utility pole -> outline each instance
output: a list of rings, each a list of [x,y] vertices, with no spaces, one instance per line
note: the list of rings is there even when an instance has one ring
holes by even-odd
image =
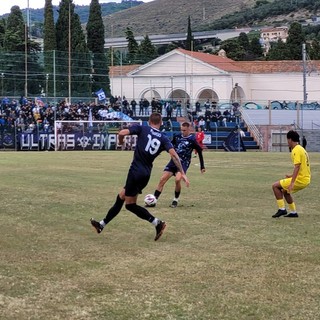
[[[302,44],[302,48],[303,66],[303,103],[307,103],[307,95],[306,80],[307,67],[306,64],[306,44],[304,43]]]

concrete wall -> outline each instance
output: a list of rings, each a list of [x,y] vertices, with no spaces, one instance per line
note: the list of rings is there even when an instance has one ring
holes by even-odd
[[[288,147],[286,137],[287,132],[290,130],[295,129],[292,125],[260,125],[256,127],[261,133],[263,137],[263,151],[270,152],[288,152]],[[301,144],[303,134],[307,140],[307,146],[306,148],[308,152],[320,152],[320,130],[311,129],[303,130],[303,131],[298,129],[300,136]]]
[[[320,110],[273,110],[244,110],[247,117],[256,125],[276,125],[280,126],[295,125],[298,127],[305,129],[320,129]]]

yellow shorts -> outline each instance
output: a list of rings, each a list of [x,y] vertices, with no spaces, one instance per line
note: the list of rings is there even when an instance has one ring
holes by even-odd
[[[291,192],[292,193],[294,193],[307,187],[310,183],[310,181],[304,182],[295,180],[294,186]],[[291,182],[292,178],[284,178],[286,179],[281,179],[280,182],[281,187],[285,190],[288,191],[288,188]]]

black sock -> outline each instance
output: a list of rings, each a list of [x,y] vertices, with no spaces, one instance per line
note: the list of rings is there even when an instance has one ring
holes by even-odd
[[[160,191],[156,190],[155,189],[154,195],[156,198],[157,199],[160,197],[161,193]]]
[[[108,224],[113,218],[115,218],[120,211],[123,205],[124,201],[118,195],[114,204],[109,210],[106,216],[103,220],[106,223],[104,224]]]
[[[141,219],[149,221],[150,223],[156,218],[150,214],[148,210],[140,206],[135,203],[131,203],[133,204],[126,204],[126,209],[137,215]]]
[[[180,195],[181,192],[179,191],[175,191],[175,198],[178,199]]]

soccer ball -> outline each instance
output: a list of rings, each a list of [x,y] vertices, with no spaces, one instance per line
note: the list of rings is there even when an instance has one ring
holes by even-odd
[[[157,201],[157,200],[153,194],[147,194],[144,199],[144,203],[148,206],[155,206],[155,205]]]

